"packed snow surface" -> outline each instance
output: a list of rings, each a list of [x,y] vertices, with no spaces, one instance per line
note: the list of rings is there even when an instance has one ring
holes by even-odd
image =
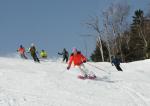
[[[31,60],[26,60],[11,58],[7,58],[1,57],[0,60],[0,106],[150,106],[150,60],[146,60],[129,63],[124,63],[120,65],[124,71],[122,72],[117,71],[114,66],[109,63],[105,62],[96,63],[92,62],[85,63],[86,68],[90,71],[92,71],[97,75],[97,79],[93,80],[85,79],[87,80],[83,80],[76,78],[79,73],[78,68],[72,66],[70,70],[66,70],[67,64],[61,62],[53,59],[42,61],[40,63],[36,63]]]

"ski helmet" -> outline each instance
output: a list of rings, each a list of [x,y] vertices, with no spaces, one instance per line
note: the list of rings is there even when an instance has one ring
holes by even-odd
[[[73,47],[72,52],[77,52],[77,50],[78,49],[74,48]]]

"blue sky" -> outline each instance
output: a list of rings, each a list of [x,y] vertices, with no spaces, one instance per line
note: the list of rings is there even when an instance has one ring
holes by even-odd
[[[30,47],[30,44],[33,43],[37,46],[38,50],[44,49],[48,51],[49,56],[57,56],[57,52],[62,50],[65,47],[69,52],[74,47],[78,48],[80,50],[84,53],[85,53],[85,41],[88,45],[88,57],[95,47],[95,39],[94,37],[86,38],[80,36],[80,35],[90,33],[92,33],[89,29],[85,27],[82,23],[86,22],[89,18],[89,16],[100,15],[101,15],[101,11],[107,7],[111,3],[115,1],[122,1],[120,0],[0,0],[0,53],[1,55],[5,55],[7,53],[14,53],[17,48],[20,44],[24,45],[26,48]],[[143,10],[147,10],[150,2],[149,0],[127,0],[127,1],[131,6],[131,14],[132,12],[132,15],[134,10],[140,8]]]

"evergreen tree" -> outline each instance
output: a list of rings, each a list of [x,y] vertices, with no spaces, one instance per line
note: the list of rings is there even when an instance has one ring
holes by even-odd
[[[130,48],[130,54],[127,56],[128,60],[132,61],[135,60],[144,59],[143,45],[144,47],[143,41],[140,35],[142,33],[139,31],[143,30],[141,29],[144,23],[144,19],[143,15],[144,13],[143,11],[139,9],[140,10],[136,10],[133,17],[133,23],[131,25],[131,30],[130,37],[131,35],[129,44]]]
[[[100,43],[101,42],[97,41],[95,50],[94,51],[91,56],[91,60],[95,62],[99,62],[102,61],[101,57],[100,46],[99,48],[100,44]],[[105,61],[109,61],[109,56],[108,51],[106,45],[106,44],[103,40],[102,43],[103,48],[104,56]]]

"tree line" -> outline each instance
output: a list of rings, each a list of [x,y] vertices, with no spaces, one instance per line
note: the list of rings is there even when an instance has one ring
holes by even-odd
[[[139,9],[135,10],[135,11],[132,16],[132,18],[129,17],[130,9],[130,7],[127,3],[123,3],[119,2],[121,3],[116,3],[112,4],[102,12],[103,24],[101,25],[99,21],[100,21],[100,17],[96,16],[95,17],[91,17],[89,21],[85,23],[87,26],[95,32],[97,36],[96,47],[94,51],[91,56],[92,61],[98,62],[101,61],[111,61],[111,56],[118,56],[122,61],[123,62],[127,62],[139,60],[146,59],[150,58],[150,12],[145,15],[143,10]],[[131,19],[131,22],[129,22],[129,18]]]

